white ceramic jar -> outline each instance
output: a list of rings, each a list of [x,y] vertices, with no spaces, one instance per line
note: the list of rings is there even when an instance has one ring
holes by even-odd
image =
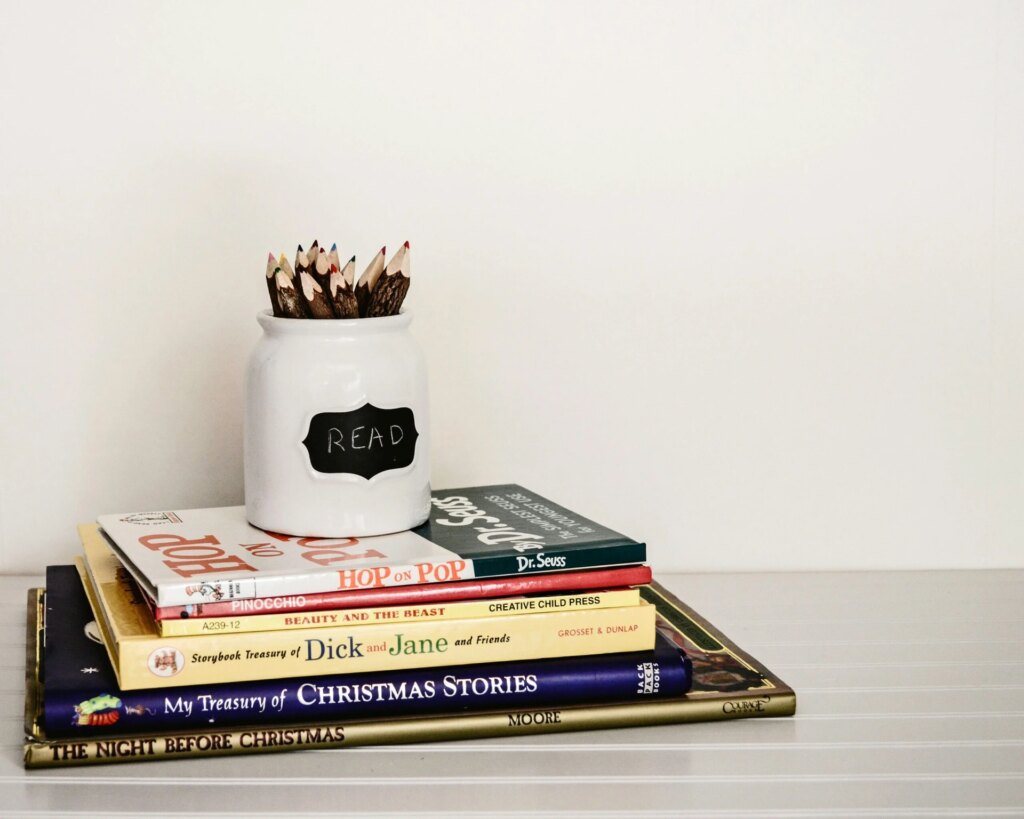
[[[409,529],[427,520],[430,505],[429,430],[427,382],[424,358],[409,330],[411,314],[374,318],[320,320],[273,317],[268,311],[257,316],[264,333],[251,356],[246,381],[245,432],[245,493],[247,518],[256,527],[285,534],[314,537],[370,536]]]

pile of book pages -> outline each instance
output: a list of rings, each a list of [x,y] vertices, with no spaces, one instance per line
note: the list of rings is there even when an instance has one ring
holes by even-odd
[[[515,484],[435,491],[429,521],[412,531],[367,538],[299,538],[262,531],[247,524],[243,507],[108,515],[79,528],[83,551],[74,565],[48,567],[45,588],[30,590],[25,760],[30,767],[459,739],[789,714],[796,709],[792,690],[656,582],[646,564],[645,546]]]

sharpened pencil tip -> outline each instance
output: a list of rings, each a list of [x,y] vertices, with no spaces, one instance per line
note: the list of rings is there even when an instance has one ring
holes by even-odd
[[[410,244],[408,240],[404,243],[404,247],[407,249],[411,248],[410,247]]]
[[[382,246],[380,253],[381,255],[385,255],[386,253],[386,246],[384,246],[383,248]]]
[[[336,251],[337,247],[336,243],[332,243],[332,245],[330,251],[331,252],[332,252]]]
[[[301,244],[299,244],[297,248],[297,252],[300,253],[304,252]]]
[[[272,252],[268,252],[268,262],[274,261],[276,257],[275,256]]]
[[[356,259],[356,258],[355,254],[350,260],[351,263],[354,263]]]

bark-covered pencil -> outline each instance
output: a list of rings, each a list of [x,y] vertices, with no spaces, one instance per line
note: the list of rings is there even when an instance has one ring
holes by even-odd
[[[339,270],[336,264],[332,264],[329,283],[328,294],[334,311],[334,315],[338,318],[359,318],[359,312],[358,303],[351,283],[354,272],[355,256],[346,263],[343,269]]]
[[[307,316],[310,315],[310,308],[305,298],[301,284],[302,280],[302,274],[311,270],[318,248],[315,241],[309,252],[302,249],[302,245],[298,245],[296,254],[294,276],[293,280],[300,299],[303,303],[303,306]]]
[[[333,244],[328,254],[328,263],[342,271],[343,266],[340,262],[339,255],[336,244]],[[354,283],[350,275],[348,283],[354,287]]]
[[[320,247],[316,256],[312,261],[312,266],[310,272],[323,291],[327,293],[329,289],[330,272],[331,264],[329,252]]]
[[[349,287],[354,293],[355,287],[354,269],[355,255],[344,266],[340,263],[339,256],[336,245],[333,245],[329,256],[331,263],[341,271]]]
[[[275,273],[279,268],[273,253],[269,253],[268,258],[266,272],[266,282],[272,307],[273,315],[281,318],[282,314],[279,302],[275,282]]]
[[[379,276],[370,296],[365,315],[369,317],[378,317],[396,315],[399,311],[410,286],[409,242],[407,241],[388,263],[382,275]]]
[[[307,314],[304,303],[298,291],[294,273],[283,253],[279,260],[275,276],[275,283],[278,301],[281,312],[281,316],[291,318],[305,318]]]
[[[372,292],[380,275],[384,268],[386,248],[382,247],[361,275],[355,287],[355,293],[359,307],[359,316],[365,316]]]
[[[311,319],[331,319],[335,317],[326,292],[319,284],[310,271],[304,270],[299,276],[299,291],[306,303]]]

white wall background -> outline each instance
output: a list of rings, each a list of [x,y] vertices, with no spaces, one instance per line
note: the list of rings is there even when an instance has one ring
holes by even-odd
[[[241,503],[241,377],[266,297],[262,276],[266,254],[320,238],[366,260],[382,243],[413,242],[415,331],[432,367],[435,486],[516,481],[647,541],[659,570],[1024,566],[1024,5],[1018,2],[596,3],[65,3],[6,4],[0,38],[2,302],[0,306],[0,570],[35,572],[76,552],[74,524],[104,512]]]

